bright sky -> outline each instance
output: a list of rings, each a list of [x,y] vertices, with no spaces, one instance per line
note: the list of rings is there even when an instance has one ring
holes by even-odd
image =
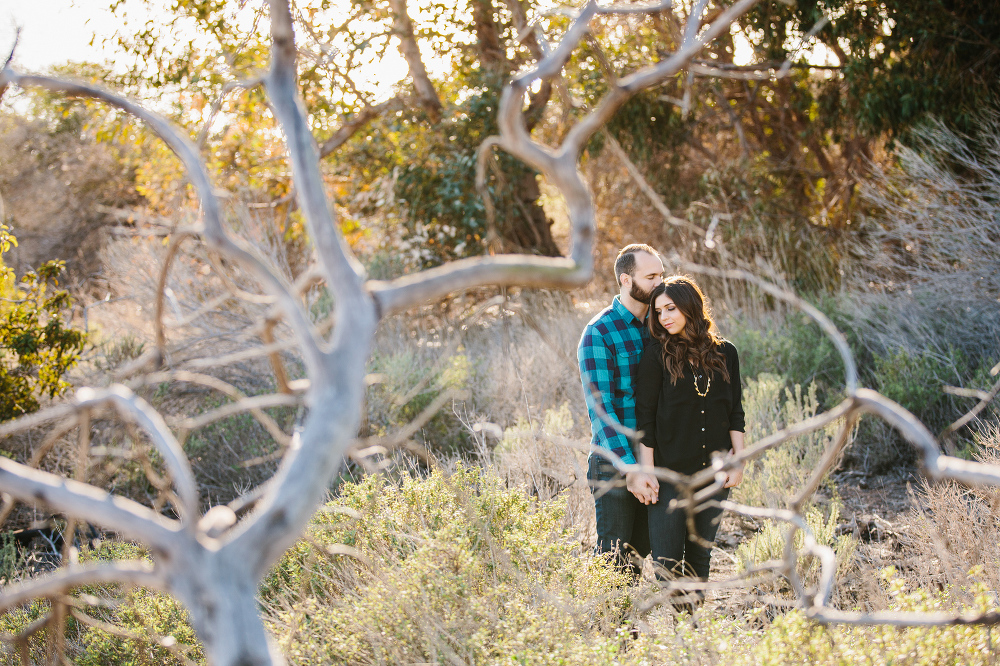
[[[113,50],[102,47],[102,38],[112,36],[121,22],[108,11],[109,0],[0,0],[0,58],[5,57],[12,45],[16,28],[20,27],[21,33],[15,56],[15,65],[24,71],[35,71],[68,61],[91,61],[102,62],[113,58]],[[373,88],[386,96],[393,83],[405,73],[405,64],[395,49],[390,49],[391,58],[364,67],[357,82],[364,87]],[[752,56],[749,45],[741,35],[737,35],[737,62],[748,62]],[[831,60],[827,53],[812,53],[810,60],[816,62]],[[430,69],[437,69],[434,62],[425,58]]]
[[[16,26],[22,29],[15,57],[15,64],[24,71],[38,70],[70,60],[81,61],[86,60],[100,62],[111,57],[111,53],[101,48],[100,39],[90,46],[94,33],[111,36],[117,23],[108,10],[109,0],[0,0],[0,49],[5,57],[12,45]]]
[[[108,10],[111,0],[0,0],[0,63],[5,58],[13,42],[18,27],[21,31],[15,55],[15,67],[23,71],[36,71],[69,61],[103,62],[114,58],[114,49],[102,47],[103,39],[110,38],[121,25],[121,21]],[[390,49],[385,60],[362,66],[355,76],[355,82],[363,88],[374,90],[379,97],[388,97],[393,84],[406,74],[406,65],[396,49]],[[131,11],[141,15],[145,9],[139,5],[133,5]],[[428,62],[429,69],[434,69],[432,62]]]

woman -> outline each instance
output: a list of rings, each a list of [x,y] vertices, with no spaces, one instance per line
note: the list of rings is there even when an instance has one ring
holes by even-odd
[[[744,444],[744,422],[737,348],[718,335],[703,294],[692,279],[674,275],[654,289],[651,296],[651,313],[647,320],[652,339],[645,347],[638,369],[635,389],[637,424],[644,436],[639,451],[641,464],[668,468],[684,475],[691,475],[711,465],[711,453],[718,451],[741,452]],[[638,499],[652,505],[649,510],[650,545],[654,561],[675,575],[692,575],[702,580],[708,580],[711,549],[689,538],[685,509],[669,509],[670,501],[679,495],[673,484],[660,483],[657,490]],[[714,542],[722,509],[713,506],[696,513],[694,521],[698,535],[706,542]],[[721,501],[727,499],[730,488],[739,484],[743,473],[741,468],[729,472],[725,485],[713,498]]]

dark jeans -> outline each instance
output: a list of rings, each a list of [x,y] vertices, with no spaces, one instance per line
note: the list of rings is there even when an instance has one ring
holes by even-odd
[[[643,558],[650,553],[650,545],[647,507],[627,490],[625,479],[606,461],[595,455],[590,455],[588,469],[588,478],[595,500],[598,553],[613,553],[617,564],[622,570],[630,571],[637,576],[641,573],[641,563],[633,559],[633,555]]]
[[[661,565],[666,571],[677,576],[694,576],[703,580],[709,579],[711,549],[689,539],[686,510],[679,508],[672,510],[668,508],[671,500],[680,496],[676,486],[661,480],[659,487],[658,503],[649,507],[649,518],[650,542],[654,563]],[[718,507],[706,507],[694,515],[694,522],[697,533],[705,541],[714,542],[722,509]],[[711,498],[721,502],[728,498],[729,489],[722,489]],[[657,566],[657,578],[664,578],[667,574]],[[691,474],[698,470],[678,470],[684,474]]]

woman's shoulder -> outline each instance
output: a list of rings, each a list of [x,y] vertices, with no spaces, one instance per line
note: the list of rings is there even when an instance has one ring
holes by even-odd
[[[718,347],[722,353],[728,357],[731,356],[738,356],[738,352],[734,344],[730,341],[724,338],[720,338],[718,343]]]

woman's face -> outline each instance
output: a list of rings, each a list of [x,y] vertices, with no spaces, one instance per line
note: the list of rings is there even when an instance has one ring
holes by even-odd
[[[686,324],[686,318],[670,297],[664,293],[657,296],[654,305],[654,312],[663,328],[671,335],[678,335],[683,331]]]

